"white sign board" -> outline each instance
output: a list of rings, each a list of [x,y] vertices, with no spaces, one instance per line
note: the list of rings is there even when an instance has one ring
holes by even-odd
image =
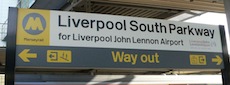
[[[218,26],[205,25],[179,22],[175,22],[162,20],[142,18],[131,17],[97,14],[68,12],[50,11],[50,16],[51,14],[50,21],[50,46],[59,46],[82,47],[89,47],[110,48],[133,49],[159,50],[166,50],[189,51],[214,52],[222,52],[220,34]]]

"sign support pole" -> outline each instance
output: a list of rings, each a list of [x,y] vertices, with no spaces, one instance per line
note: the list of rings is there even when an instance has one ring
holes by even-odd
[[[16,47],[16,35],[17,21],[18,9],[16,8],[9,8],[9,13],[8,22],[7,35],[6,40],[7,38],[6,42],[7,40],[6,49],[6,59],[5,74],[5,85],[14,85],[15,81],[15,65],[16,59],[15,61]]]
[[[222,75],[222,79],[223,85],[229,85],[230,83],[230,77],[229,79],[230,75],[230,73],[229,75],[230,71],[229,58],[227,46],[225,34],[225,31],[224,26],[219,26],[220,30],[222,45],[223,53],[223,57],[224,69],[221,70]]]

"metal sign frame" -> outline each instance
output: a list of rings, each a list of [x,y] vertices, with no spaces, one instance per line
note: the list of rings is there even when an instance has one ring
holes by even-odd
[[[230,73],[229,75],[230,71],[230,68],[229,57],[227,45],[226,36],[224,26],[220,25],[219,27],[220,31],[222,44],[223,56],[224,69],[221,69],[221,73],[222,77],[223,85],[229,85],[230,83],[230,75],[229,77]]]
[[[15,69],[16,56],[15,58],[16,54],[16,36],[18,13],[18,9],[16,8],[10,8],[9,11],[8,26],[7,35],[7,39],[6,37],[7,41],[6,54],[6,65],[5,70],[6,74],[5,79],[5,84],[8,85],[14,85],[15,79],[14,80],[15,76],[15,71],[16,67]],[[229,71],[229,64],[227,47],[226,43],[224,27],[223,26],[219,26],[220,30],[222,45],[223,54],[221,55],[223,55],[224,67],[226,68],[222,69],[222,71],[223,81],[224,85],[226,85],[228,84],[229,76],[224,74],[227,74]]]
[[[6,59],[5,74],[5,85],[14,85],[15,81],[14,82],[15,78],[14,80],[15,76],[15,63],[16,47],[16,35],[17,25],[18,13],[18,9],[16,8],[9,8],[8,24],[7,27],[8,25],[7,29],[7,33],[6,42],[7,40],[6,47]]]

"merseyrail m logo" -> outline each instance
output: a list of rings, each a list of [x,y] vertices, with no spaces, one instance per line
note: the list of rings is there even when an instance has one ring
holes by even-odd
[[[16,44],[19,45],[28,45],[47,46],[49,45],[50,33],[50,11],[46,10],[27,9],[26,9],[19,9],[18,11],[17,34],[17,39]]]
[[[28,33],[34,35],[36,35],[41,33],[45,30],[46,26],[46,22],[44,18],[44,17],[37,13],[31,13],[27,15],[26,15],[23,20],[22,25],[23,25],[23,29]]]

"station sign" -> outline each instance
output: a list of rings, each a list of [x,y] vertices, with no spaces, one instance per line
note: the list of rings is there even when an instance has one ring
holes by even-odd
[[[219,26],[198,24],[162,20],[156,19],[133,17],[99,14],[89,13],[43,10],[27,9],[18,9],[17,29],[16,36],[16,68],[28,68],[32,67],[47,68],[71,68],[75,69],[82,68],[206,68],[219,69],[223,68],[222,58],[223,60],[220,32]]]

